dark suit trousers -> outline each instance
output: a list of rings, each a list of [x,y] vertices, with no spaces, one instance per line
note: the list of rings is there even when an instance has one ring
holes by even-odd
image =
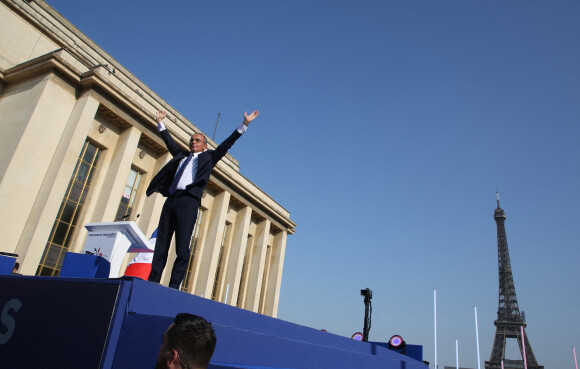
[[[177,256],[173,266],[169,287],[178,289],[185,274],[188,265],[190,254],[190,249],[189,247],[198,212],[199,200],[193,197],[186,191],[177,191],[175,195],[167,197],[161,212],[151,272],[148,280],[159,283],[164,269],[167,262],[168,254],[173,234],[175,233],[176,252]]]

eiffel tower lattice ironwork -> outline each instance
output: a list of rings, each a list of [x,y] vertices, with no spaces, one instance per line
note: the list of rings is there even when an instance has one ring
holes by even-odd
[[[543,366],[538,365],[525,330],[526,324],[525,320],[520,312],[517,300],[511,266],[508,246],[505,228],[505,212],[499,206],[499,193],[497,196],[497,207],[494,212],[494,216],[497,226],[498,254],[499,290],[498,319],[493,323],[496,327],[496,331],[490,360],[485,362],[485,369],[501,369],[502,360],[505,368],[524,369],[524,352],[522,349],[522,326],[523,328],[523,338],[525,349],[525,356],[528,369],[543,369]],[[506,339],[513,339],[517,339],[519,349],[522,356],[522,360],[510,360],[505,358],[506,343]]]

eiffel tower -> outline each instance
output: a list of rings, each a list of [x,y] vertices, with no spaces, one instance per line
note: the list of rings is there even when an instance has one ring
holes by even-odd
[[[526,323],[523,316],[520,312],[517,300],[511,266],[508,246],[505,228],[505,222],[506,216],[499,203],[499,194],[497,194],[497,207],[494,212],[494,216],[497,226],[498,254],[499,290],[498,319],[493,323],[496,327],[496,331],[490,360],[485,362],[485,369],[501,369],[502,360],[505,369],[524,369],[524,352],[522,349],[522,327],[524,328],[523,333],[523,337],[525,345],[525,356],[528,369],[543,369],[543,366],[538,365],[530,344],[529,340],[525,332]],[[521,360],[507,360],[505,357],[506,339],[513,339],[516,337],[522,358]]]

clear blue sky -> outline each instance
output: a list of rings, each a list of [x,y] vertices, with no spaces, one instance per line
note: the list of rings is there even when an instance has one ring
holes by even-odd
[[[451,1],[322,0],[106,1],[48,0],[50,4],[182,114],[211,136],[218,112],[222,114],[216,140],[223,140],[240,121],[244,110],[260,109],[261,115],[232,151],[245,175],[285,207],[297,224],[296,233],[288,239],[278,318],[348,336],[363,326],[364,304],[359,290],[368,287],[374,291],[371,340],[386,341],[392,334],[401,334],[407,342],[424,345],[424,358],[433,364],[433,289],[438,289],[438,364],[455,366],[455,339],[459,340],[459,362],[461,367],[477,367],[474,306],[478,309],[481,362],[489,359],[495,328],[498,297],[496,226],[493,217],[497,189],[507,216],[506,227],[518,300],[528,319],[527,333],[539,363],[547,368],[573,368],[572,345],[580,349],[580,195],[580,1],[572,0]]]

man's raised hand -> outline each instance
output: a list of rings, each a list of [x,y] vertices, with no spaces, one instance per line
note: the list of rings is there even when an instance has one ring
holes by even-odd
[[[156,114],[156,119],[158,123],[161,123],[163,119],[164,119],[166,115],[166,111],[164,110],[158,110]]]
[[[257,109],[250,114],[248,115],[246,111],[244,114],[244,120],[243,124],[247,126],[249,125],[249,123],[253,121],[259,115],[259,111]]]

